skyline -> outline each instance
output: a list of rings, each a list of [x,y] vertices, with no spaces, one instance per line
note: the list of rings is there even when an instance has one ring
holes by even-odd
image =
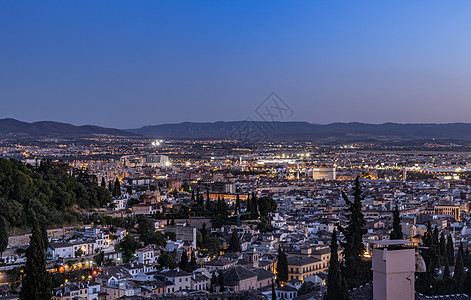
[[[165,123],[230,121],[241,120],[254,115],[254,110],[272,91],[276,91],[295,113],[286,121],[303,121],[322,124],[337,122],[396,123],[471,123],[471,88],[468,83],[471,78],[471,42],[467,37],[471,35],[471,20],[467,17],[471,3],[460,1],[444,4],[423,1],[386,3],[369,3],[365,1],[340,3],[280,2],[235,3],[203,2],[145,2],[135,3],[105,1],[75,4],[53,1],[37,3],[25,2],[1,2],[0,8],[0,98],[3,103],[0,118],[13,118],[28,122],[50,120],[80,125],[90,124],[124,129]]]

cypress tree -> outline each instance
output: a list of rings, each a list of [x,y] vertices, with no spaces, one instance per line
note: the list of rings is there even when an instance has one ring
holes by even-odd
[[[110,192],[111,193],[114,195],[114,192],[111,181],[109,182],[108,183],[108,189]]]
[[[229,243],[228,250],[228,251],[233,252],[240,252],[242,251],[238,234],[236,229],[235,228],[232,232],[232,235]]]
[[[218,282],[218,283],[220,286],[220,292],[224,292],[225,283],[224,276],[224,275],[222,271],[219,271]]]
[[[24,273],[25,275],[22,281],[22,288],[20,294],[20,300],[29,300],[33,299],[38,300],[42,300],[51,299],[51,282],[49,274],[46,270],[46,261],[44,244],[39,227],[38,221],[34,218],[32,233],[30,240],[30,244],[26,251],[26,256],[27,260],[24,269]]]
[[[447,239],[447,256],[449,265],[454,265],[454,259],[455,261],[454,252],[454,248],[453,241],[451,235],[452,234],[448,234]]]
[[[44,221],[40,224],[41,235],[43,239],[45,249],[47,249],[49,242],[48,238],[46,222]]]
[[[324,297],[325,300],[344,300],[349,299],[347,286],[345,285],[345,281],[342,276],[341,271],[338,255],[337,233],[335,228],[332,235],[331,246],[331,250],[330,265],[328,270],[327,285],[327,289],[326,293]]]
[[[102,187],[106,187],[106,182],[104,177],[102,177],[101,184]]]
[[[254,195],[256,194],[252,194],[253,198],[252,196],[252,207],[253,209],[252,214],[253,212],[252,217],[253,219],[257,219],[259,217],[258,206],[258,198]]]
[[[279,282],[287,282],[288,280],[288,260],[285,252],[281,245],[278,249],[278,258],[276,270],[277,270],[277,278]]]
[[[439,253],[442,258],[442,262],[444,265],[444,260],[446,257],[446,241],[445,236],[443,230],[440,235],[439,244]]]
[[[114,186],[114,196],[119,197],[121,195],[120,182],[118,178],[116,178]]]
[[[188,258],[188,256],[185,250],[183,250],[179,264],[179,268],[185,271],[190,272],[191,272],[190,266]]]
[[[423,293],[427,293],[430,291],[430,287],[435,276],[435,268],[439,266],[435,263],[439,260],[437,259],[438,249],[435,248],[433,241],[433,230],[430,221],[428,221],[427,226],[427,230],[424,234],[422,238],[422,245],[425,247],[421,251],[422,256],[426,265],[426,273],[419,273],[417,277],[416,286],[417,291]],[[448,263],[448,259],[446,259],[445,263]]]
[[[456,292],[461,292],[462,290],[464,281],[466,276],[464,268],[462,253],[459,250],[457,257],[454,271],[454,275],[453,277],[455,280],[457,289]]]
[[[6,219],[1,215],[0,216],[0,258],[2,258],[3,253],[7,248],[8,244],[9,232],[9,225]]]
[[[463,292],[469,295],[471,294],[471,269],[467,269],[469,270],[466,273],[465,282],[464,280],[463,287]]]
[[[236,213],[240,213],[240,198],[238,193],[236,196]]]
[[[173,208],[172,211],[172,216],[170,225],[173,226],[175,226],[175,222]]]
[[[211,284],[210,288],[210,292],[212,293],[214,292],[214,288],[213,288],[216,284],[217,286],[217,279],[216,272],[213,272],[212,275],[210,282]]]
[[[277,299],[276,294],[274,282],[272,279],[271,287],[272,289],[271,300],[275,300]]]
[[[209,197],[206,203],[206,210],[211,211],[211,201]]]
[[[205,243],[207,239],[208,232],[206,227],[206,223],[204,222],[202,225],[201,233],[202,237],[203,244],[204,243]]]
[[[354,198],[353,202],[349,200],[348,196],[344,193],[342,193],[343,198],[348,206],[346,213],[347,223],[346,227],[339,227],[339,230],[343,233],[345,240],[341,244],[344,248],[344,256],[345,264],[342,271],[349,287],[355,287],[370,280],[371,273],[362,257],[365,250],[363,243],[362,236],[366,231],[365,227],[366,223],[364,216],[361,210],[362,208],[361,201],[365,198],[363,197],[360,185],[359,178],[358,176],[355,181],[354,189],[352,194]]]
[[[451,278],[450,275],[450,271],[448,261],[445,261],[445,266],[443,275],[443,279],[446,280],[450,279]]]
[[[190,266],[192,270],[196,269],[197,268],[197,264],[196,257],[194,251],[191,252]]]
[[[253,213],[252,200],[250,196],[250,194],[247,199],[247,211],[250,211],[251,213],[250,217],[252,218]]]
[[[390,235],[390,239],[392,240],[397,239],[403,239],[403,234],[401,224],[400,225],[401,220],[399,210],[397,204],[393,213],[393,227],[392,231]]]

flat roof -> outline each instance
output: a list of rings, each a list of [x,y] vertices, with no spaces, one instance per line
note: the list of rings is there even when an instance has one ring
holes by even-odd
[[[383,240],[379,241],[369,241],[369,243],[376,245],[382,246],[399,245],[406,245],[415,244],[419,244],[419,242],[416,242],[408,240]]]

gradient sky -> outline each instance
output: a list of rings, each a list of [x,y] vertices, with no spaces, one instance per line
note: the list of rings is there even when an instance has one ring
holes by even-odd
[[[319,123],[358,121],[375,123],[390,122],[471,122],[471,1],[178,1],[20,1],[0,0],[0,118],[11,117],[26,121],[53,120],[78,124],[92,124],[121,128],[130,128],[153,124],[188,121],[240,120],[256,116],[254,110],[271,91],[276,91],[295,112],[290,119]]]

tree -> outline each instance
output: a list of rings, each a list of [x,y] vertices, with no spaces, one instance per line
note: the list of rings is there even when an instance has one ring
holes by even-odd
[[[365,261],[363,261],[362,256],[365,250],[363,243],[362,236],[366,231],[365,227],[366,223],[362,210],[362,206],[361,202],[364,198],[360,186],[359,177],[356,177],[353,193],[354,201],[350,201],[347,195],[343,191],[342,194],[343,198],[348,206],[346,213],[347,223],[346,227],[339,227],[339,230],[344,234],[344,240],[341,244],[344,248],[344,257],[345,263],[343,267],[343,273],[349,287],[355,287],[365,283],[370,280],[371,273]]]
[[[191,269],[189,261],[188,256],[185,250],[182,253],[181,258],[179,264],[179,268],[185,271],[190,272],[191,272]]]
[[[104,177],[102,177],[101,182],[101,186],[105,188],[106,186],[106,182]]]
[[[420,251],[426,265],[426,272],[422,273],[418,273],[416,284],[416,289],[418,292],[425,293],[429,292],[433,281],[435,277],[435,271],[438,266],[439,259],[437,243],[434,240],[433,236],[434,236],[432,227],[430,221],[428,221],[427,226],[427,230],[424,234],[422,238],[422,245],[424,248]],[[448,263],[448,260],[445,261]]]
[[[276,294],[274,282],[272,279],[271,287],[272,291],[270,292],[272,292],[271,296],[271,300],[275,300],[277,299]]]
[[[208,197],[205,208],[207,211],[211,211],[212,203],[211,199]]]
[[[122,250],[124,253],[124,259],[126,263],[130,258],[134,256],[135,251],[141,246],[131,234],[127,234],[119,244],[118,243],[118,248]]]
[[[328,271],[327,284],[327,291],[324,298],[326,300],[338,300],[349,299],[348,294],[348,290],[343,277],[338,256],[338,252],[337,235],[336,229],[335,228],[332,234],[331,246],[331,252],[330,263]]]
[[[278,258],[276,270],[277,270],[277,278],[279,282],[284,283],[288,281],[288,260],[285,252],[281,245],[278,249]]]
[[[43,240],[45,248],[46,250],[49,244],[47,229],[47,226],[45,221],[41,222],[40,223],[40,227],[41,233]]]
[[[240,198],[238,193],[237,192],[236,199],[236,213],[240,213]]]
[[[201,233],[202,237],[202,241],[204,244],[208,236],[208,232],[206,227],[206,223],[204,222],[202,225]]]
[[[229,243],[228,250],[228,251],[233,252],[240,252],[242,251],[238,234],[236,229],[235,228],[232,232],[232,235]]]
[[[174,232],[168,231],[164,233],[165,238],[166,238],[173,241],[176,241],[176,234]]]
[[[138,226],[137,230],[139,234],[140,238],[140,240],[146,244],[146,245],[151,244],[154,239],[155,228],[155,224],[148,217],[144,216],[140,216],[138,220]]]
[[[166,267],[170,269],[174,269],[176,266],[175,260],[173,256],[167,253],[164,253],[160,255],[158,259],[158,263],[163,267]]]
[[[114,185],[114,191],[113,196],[118,197],[122,194],[121,193],[120,182],[118,178],[116,178]]]
[[[464,268],[462,253],[463,252],[459,251],[457,256],[453,278],[455,279],[457,289],[456,292],[461,292],[463,287],[463,285],[466,276]]]
[[[218,283],[220,287],[220,291],[222,292],[224,291],[225,283],[224,275],[222,271],[219,271],[218,279]]]
[[[454,252],[454,246],[453,241],[451,235],[452,234],[448,234],[447,239],[447,256],[449,265],[454,265],[454,259],[455,261]]]
[[[32,233],[30,240],[30,244],[26,251],[26,256],[27,260],[24,269],[24,273],[25,275],[22,282],[22,288],[20,294],[20,300],[26,300],[34,299],[36,300],[51,299],[51,281],[49,274],[46,270],[46,260],[44,243],[40,231],[38,222],[34,217]]]
[[[319,285],[314,283],[315,282],[308,281],[304,281],[301,286],[298,292],[298,296],[308,294],[312,292],[320,290],[320,286]]]
[[[219,196],[217,203],[217,211],[218,215],[223,216],[221,217],[226,217],[228,214],[228,208],[227,204],[223,198],[222,200]]]
[[[197,269],[197,262],[196,257],[194,251],[191,252],[190,265],[191,269],[193,270]]]
[[[276,211],[277,205],[275,200],[269,197],[262,197],[258,199],[258,204],[260,215],[260,216],[265,217],[270,213]]]
[[[392,231],[390,235],[390,239],[392,240],[399,239],[403,239],[403,234],[401,224],[400,225],[401,220],[399,210],[397,204],[393,213],[393,227]]]
[[[447,259],[446,256],[446,241],[445,236],[443,230],[440,235],[439,244],[439,253],[442,259],[442,265],[443,263],[444,265],[444,261],[443,259]]]
[[[210,292],[212,293],[214,292],[214,288],[213,287],[217,285],[217,281],[218,281],[217,279],[216,272],[213,272],[210,281],[211,286],[210,287]]]
[[[251,214],[252,219],[257,219],[259,217],[258,204],[258,200],[254,193],[252,193],[252,199],[250,201],[250,210],[252,214],[252,216]]]
[[[468,269],[467,273],[466,274],[465,280],[463,284],[463,292],[469,295],[471,294],[471,269]]]
[[[75,257],[81,257],[83,254],[83,250],[80,248],[79,248],[75,251],[74,255],[75,253]]]
[[[9,225],[5,218],[1,215],[0,216],[0,258],[2,258],[3,253],[7,248],[8,244],[9,232]]]

